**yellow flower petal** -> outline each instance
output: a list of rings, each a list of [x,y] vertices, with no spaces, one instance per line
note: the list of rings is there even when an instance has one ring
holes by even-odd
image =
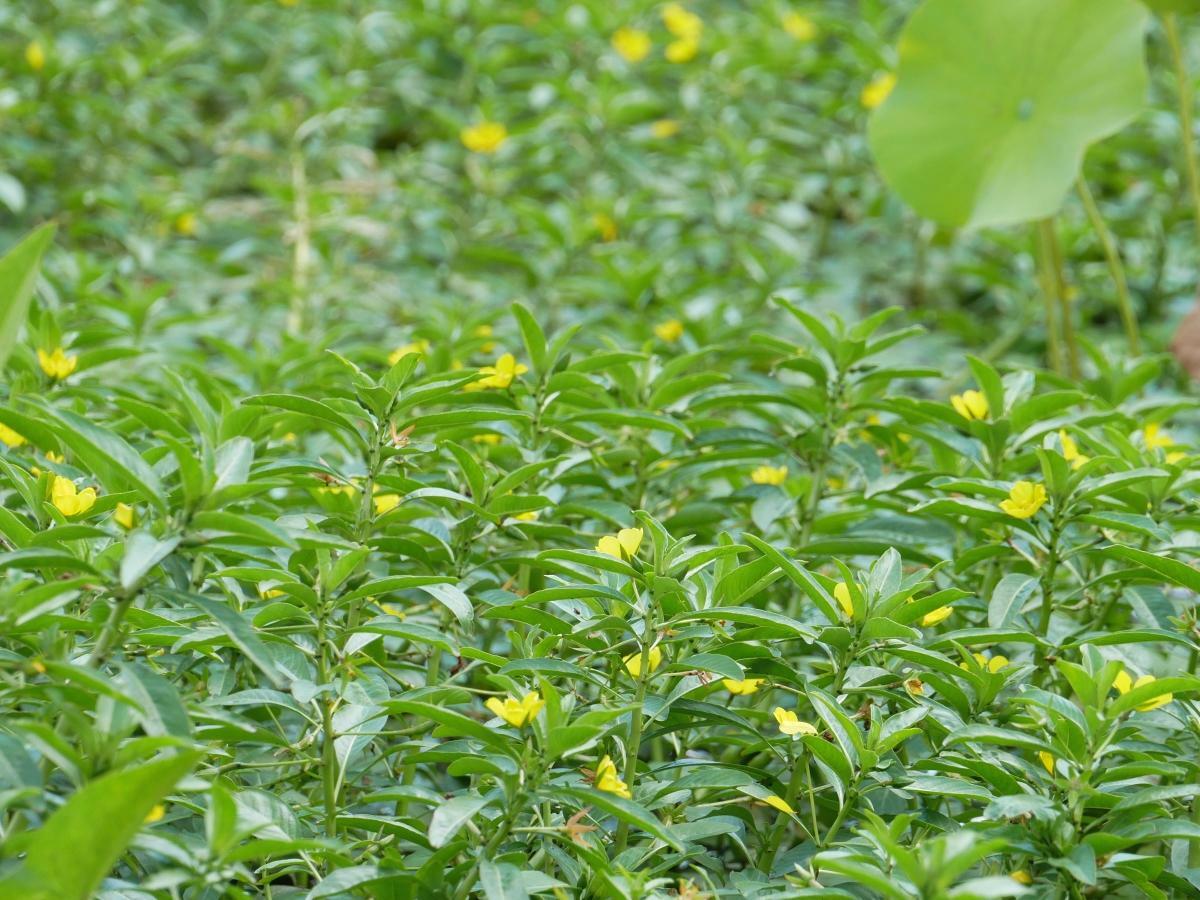
[[[961,416],[969,420],[981,420],[986,419],[989,413],[989,407],[985,395],[976,390],[967,390],[962,393],[951,397],[951,405]]]
[[[649,54],[652,47],[652,42],[649,35],[645,32],[634,28],[624,27],[617,30],[612,37],[612,45],[619,55],[628,62],[635,63],[642,61]]]
[[[75,371],[78,361],[78,357],[74,355],[67,355],[61,346],[48,353],[41,349],[37,349],[37,358],[40,366],[46,375],[56,380],[63,380]]]
[[[677,319],[671,319],[660,323],[654,327],[654,333],[661,340],[667,343],[673,343],[679,340],[684,334],[684,327],[681,321]]]
[[[943,621],[951,615],[953,611],[952,607],[947,605],[934,610],[924,615],[921,621],[922,626],[929,627],[937,624]]]
[[[863,89],[860,96],[860,102],[867,110],[872,110],[882,105],[890,95],[895,87],[897,79],[893,73],[880,73],[869,83]]]
[[[481,154],[491,154],[497,152],[506,141],[508,136],[507,129],[503,124],[489,121],[483,121],[463,129],[460,134],[460,138],[464,146],[470,151]]]
[[[625,657],[623,661],[626,669],[632,678],[640,678],[642,671],[642,655],[640,650]],[[647,661],[649,673],[653,673],[660,667],[663,657],[663,653],[660,646],[656,645],[649,648]]]
[[[1056,759],[1052,754],[1047,751],[1039,751],[1037,755],[1039,759],[1049,774],[1053,776],[1055,772]]]
[[[833,592],[834,597],[840,606],[847,618],[853,618],[854,612],[852,598],[848,585],[843,582],[836,585]]]
[[[798,735],[815,735],[819,732],[813,725],[805,721],[799,720],[796,712],[780,707],[776,707],[773,713],[781,733],[791,736]]]
[[[731,693],[737,695],[749,695],[756,692],[764,679],[756,679],[752,678],[743,680],[727,679],[722,680],[723,687]]]
[[[815,23],[807,17],[797,12],[792,12],[785,15],[782,20],[782,27],[788,35],[799,41],[806,42],[814,40],[819,32]]]
[[[998,504],[1003,511],[1016,518],[1025,519],[1030,518],[1040,510],[1047,500],[1047,494],[1043,484],[1026,481],[1017,481],[1010,490],[1009,498]]]
[[[625,799],[631,799],[632,795],[626,783],[618,777],[615,765],[610,757],[606,755],[601,760],[597,766],[595,778],[595,787],[601,791],[612,793]]]
[[[763,802],[772,807],[780,811],[792,815],[796,814],[794,809],[784,800],[776,795],[771,795],[763,799]]]
[[[777,486],[782,484],[787,480],[788,474],[788,470],[786,466],[771,467],[773,466],[762,465],[758,467],[751,472],[751,479],[755,484],[773,485]]]

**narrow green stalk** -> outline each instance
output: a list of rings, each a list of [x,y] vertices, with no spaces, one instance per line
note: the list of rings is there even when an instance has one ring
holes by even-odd
[[[780,811],[777,818],[777,822],[767,841],[763,847],[758,860],[758,869],[769,874],[788,824],[791,818],[788,814]],[[801,766],[789,749],[789,760],[792,766],[792,774],[785,791],[784,800],[790,807],[795,808],[796,798],[805,776],[807,765]]]
[[[1066,280],[1063,255],[1054,219],[1046,219],[1039,223],[1045,234],[1045,244],[1049,252],[1049,264],[1059,308],[1064,341],[1067,351],[1068,366],[1071,377],[1077,378],[1081,375],[1080,358],[1073,313]]]
[[[1193,95],[1191,82],[1183,52],[1176,13],[1167,13],[1162,16],[1163,24],[1170,50],[1177,84],[1182,148],[1188,185],[1193,208],[1194,226],[1200,243],[1200,172],[1195,145],[1193,117]]]
[[[1048,356],[1051,369],[1058,374],[1064,374],[1063,358],[1058,325],[1059,312],[1056,302],[1055,280],[1050,268],[1050,252],[1045,240],[1046,234],[1040,223],[1033,226],[1033,242],[1039,283],[1044,302],[1044,306]]]
[[[1095,231],[1104,253],[1108,267],[1116,289],[1119,313],[1133,354],[1138,355],[1141,351],[1139,329],[1130,298],[1126,275],[1113,234],[1104,221],[1099,209],[1083,175],[1077,181],[1077,190],[1083,206],[1090,223]]]
[[[101,633],[86,662],[88,668],[98,668],[105,660],[117,641],[119,636],[124,617],[135,599],[136,593],[125,596],[119,596],[113,605]]]
[[[337,765],[333,719],[333,702],[327,698],[323,698],[322,713],[323,744],[322,751],[322,779],[326,834],[331,838],[335,838],[337,833]]]
[[[643,633],[639,672],[635,698],[635,707],[632,716],[626,749],[626,763],[623,776],[625,783],[631,787],[635,780],[643,728],[643,709],[649,677],[649,657],[653,633],[651,629],[649,607],[647,607]],[[629,828],[627,822],[622,821],[618,828],[614,846],[615,855],[621,853],[627,844]]]
[[[312,264],[311,237],[311,222],[309,204],[309,189],[303,153],[298,143],[291,152],[291,170],[293,194],[293,224],[295,231],[293,239],[292,291],[287,319],[287,333],[294,337],[300,335],[305,323],[305,312],[308,301],[309,285],[309,276]]]

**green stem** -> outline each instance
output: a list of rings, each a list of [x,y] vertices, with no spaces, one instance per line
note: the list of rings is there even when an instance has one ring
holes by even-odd
[[[1194,137],[1192,85],[1184,57],[1176,13],[1165,13],[1162,18],[1164,28],[1171,53],[1178,90],[1181,141],[1198,242],[1200,242],[1200,165],[1198,165]]]
[[[119,596],[113,606],[97,641],[86,662],[88,668],[98,668],[105,660],[117,641],[123,620],[136,597],[136,593],[125,596]]]
[[[791,817],[780,810],[776,825],[760,853],[758,864],[758,869],[769,874],[772,867],[788,823]],[[791,807],[795,807],[796,798],[805,775],[806,767],[800,766],[793,756],[790,760],[792,767],[792,774],[785,791],[784,801]]]
[[[1104,221],[1097,205],[1084,177],[1081,175],[1077,181],[1077,190],[1089,221],[1096,233],[1104,253],[1108,267],[1116,289],[1119,313],[1133,354],[1138,355],[1141,351],[1138,325],[1132,306],[1125,272],[1113,234]]]
[[[1047,219],[1040,223],[1045,232],[1056,296],[1058,301],[1070,375],[1074,378],[1080,377],[1081,372],[1079,351],[1074,320],[1065,273],[1063,254],[1054,220]]]
[[[643,729],[643,707],[647,689],[649,673],[649,655],[653,633],[650,627],[650,616],[648,604],[644,627],[638,679],[635,697],[635,709],[633,710],[626,750],[626,763],[622,780],[632,789],[636,776],[637,765]],[[622,821],[618,828],[614,846],[615,855],[622,852],[627,842],[629,829],[627,822]]]
[[[1056,280],[1051,270],[1051,257],[1049,248],[1046,242],[1046,233],[1041,223],[1036,223],[1033,229],[1034,244],[1039,283],[1044,302],[1048,357],[1051,369],[1058,374],[1064,374],[1063,357],[1059,334],[1059,312],[1056,300]]]

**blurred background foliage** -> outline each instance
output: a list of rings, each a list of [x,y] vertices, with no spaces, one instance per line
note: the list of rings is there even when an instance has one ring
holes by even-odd
[[[765,304],[774,293],[852,317],[898,303],[935,328],[918,352],[963,348],[1041,361],[1045,344],[1027,235],[1018,228],[955,238],[918,219],[886,190],[864,144],[869,86],[894,66],[894,37],[914,3],[836,0],[813,4],[711,0],[690,5],[704,25],[691,57],[678,61],[658,3],[298,0],[294,2],[90,2],[55,0],[1,8],[0,240],[5,244],[51,216],[62,226],[51,270],[75,317],[104,317],[113,306],[154,317],[181,348],[211,334],[245,345],[277,345],[284,331],[313,341],[380,340],[380,313],[386,314],[388,345],[439,335],[520,299],[539,312],[548,328],[582,320],[595,324],[580,340],[600,343],[602,334],[646,337],[646,322],[680,318],[697,344],[736,338],[756,324],[782,325]],[[1195,241],[1178,156],[1175,87],[1158,24],[1148,41],[1153,81],[1150,111],[1089,154],[1085,171],[1126,257],[1134,299],[1152,348],[1159,347],[1195,292]],[[1063,217],[1063,240],[1085,335],[1099,342],[1119,333],[1111,285],[1099,243],[1075,197]],[[505,125],[507,136],[496,153],[472,153],[460,141],[461,130],[485,120]],[[621,28],[638,29],[650,40],[643,59],[625,60],[613,39]]]

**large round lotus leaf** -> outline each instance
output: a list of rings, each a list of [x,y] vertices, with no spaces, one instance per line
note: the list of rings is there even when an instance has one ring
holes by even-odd
[[[976,227],[1014,223],[1050,216],[1058,210],[1075,179],[1089,144],[1120,129],[1142,109],[1148,85],[1142,46],[1148,13],[1137,0],[924,0],[900,35],[898,85],[870,122],[870,144],[886,181],[921,214],[950,227]]]

